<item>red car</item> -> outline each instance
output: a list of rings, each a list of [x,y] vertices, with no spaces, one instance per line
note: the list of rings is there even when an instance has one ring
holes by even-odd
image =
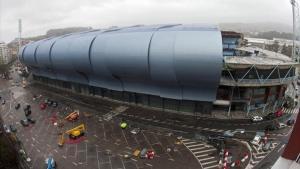
[[[153,159],[155,154],[154,151],[150,150],[148,150],[147,153],[147,158],[149,159]]]
[[[275,116],[277,117],[281,117],[283,114],[283,113],[282,109],[279,109],[279,110],[275,112]]]
[[[47,105],[45,103],[41,103],[40,106],[41,111],[42,110],[46,109]]]

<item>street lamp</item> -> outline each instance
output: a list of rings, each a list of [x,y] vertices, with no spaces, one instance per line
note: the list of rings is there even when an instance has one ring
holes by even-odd
[[[299,5],[297,1],[295,0],[290,0],[291,5],[292,5],[293,21],[293,43],[292,56],[293,60],[297,61],[298,63],[299,61],[299,54],[300,53],[296,54],[296,43],[295,45],[296,37],[296,32],[297,26],[300,26],[296,24],[298,24],[297,19],[300,19],[295,17],[299,17]]]

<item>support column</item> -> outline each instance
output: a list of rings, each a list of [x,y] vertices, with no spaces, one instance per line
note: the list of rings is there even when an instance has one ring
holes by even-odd
[[[230,99],[230,103],[228,111],[227,116],[230,117],[231,110],[232,100],[234,92],[234,89],[235,87],[230,88],[232,89]]]

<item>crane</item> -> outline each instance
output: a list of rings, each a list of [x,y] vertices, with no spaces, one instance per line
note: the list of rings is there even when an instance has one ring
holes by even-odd
[[[74,121],[78,119],[79,117],[79,110],[75,110],[75,111],[70,113],[69,115],[65,117],[65,120],[72,121]]]

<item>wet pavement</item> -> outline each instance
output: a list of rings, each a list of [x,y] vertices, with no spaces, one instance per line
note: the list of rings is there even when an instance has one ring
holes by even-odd
[[[246,145],[241,145],[241,141],[248,142],[252,139],[257,130],[263,130],[264,123],[252,124],[244,120],[239,120],[232,122],[225,120],[220,120],[202,119],[192,120],[188,117],[179,118],[178,115],[157,111],[110,101],[106,99],[98,99],[90,98],[35,84],[23,89],[21,86],[12,86],[11,83],[16,80],[20,81],[19,77],[15,75],[13,81],[0,80],[0,95],[6,100],[6,104],[0,106],[0,113],[6,124],[14,124],[18,131],[16,135],[22,143],[31,160],[30,164],[33,169],[45,168],[45,158],[51,155],[56,159],[59,168],[70,169],[68,168],[103,169],[139,169],[143,168],[156,169],[175,169],[218,168],[220,160],[219,151],[211,145],[201,141],[194,141],[194,132],[210,135],[220,135],[228,129],[245,128],[247,132],[236,140],[238,143],[228,143],[225,148],[231,151],[233,155],[233,160],[240,159],[247,150]],[[253,157],[251,160],[252,167],[264,162],[268,155],[278,149],[279,141],[275,142],[279,138],[288,136],[291,128],[286,129],[270,133],[271,139],[275,141],[272,145],[272,150],[265,152],[256,149],[250,143]],[[66,136],[67,143],[62,147],[58,147],[58,143],[59,133],[63,132],[79,125],[84,124],[86,129],[84,137],[76,143],[68,140],[67,135]],[[140,150],[144,148],[153,150],[156,154],[153,160],[136,157],[124,158],[125,154],[131,155],[136,149]],[[23,109],[26,104],[30,104],[32,108],[32,117],[37,122],[27,127],[23,127],[19,121],[26,118]],[[74,110],[80,110],[80,115],[79,120],[74,122],[69,122],[63,119]],[[48,98],[58,102],[58,107],[48,107],[44,110],[40,110],[40,104],[44,102]],[[120,123],[123,118],[128,122],[129,126],[126,130],[120,129]],[[141,132],[135,135],[130,132],[135,127],[141,128]],[[234,168],[245,168],[250,160],[250,158],[240,166]],[[115,112],[118,108],[122,110],[122,106],[128,108],[119,114]],[[63,122],[63,128],[57,127],[54,122]],[[21,108],[15,109],[17,103],[21,103]],[[41,96],[33,101],[33,95]],[[178,139],[179,136],[184,138]]]
[[[119,127],[120,119],[115,117],[110,120],[106,121],[103,117],[112,110],[107,107],[100,108],[102,111],[95,110],[68,100],[50,95],[43,91],[36,88],[24,88],[15,86],[13,87],[2,81],[1,96],[7,103],[1,106],[1,114],[6,124],[12,124],[18,129],[16,134],[31,159],[30,165],[34,169],[45,168],[45,158],[51,155],[57,161],[58,168],[71,169],[79,168],[92,169],[117,169],[121,168],[125,169],[158,168],[164,169],[168,168],[179,169],[185,168],[188,169],[201,168],[198,161],[183,144],[175,144],[178,135],[172,135],[166,130],[160,128],[140,126],[137,124],[124,130]],[[59,132],[68,130],[80,124],[84,124],[86,128],[84,139],[78,143],[74,143],[70,142],[62,147],[58,147]],[[131,154],[135,150],[144,148],[153,150],[156,154],[153,160],[147,159],[142,159],[133,156],[127,159],[122,156],[125,154]],[[32,111],[32,119],[36,120],[36,124],[32,124],[28,127],[24,127],[20,124],[20,120],[25,119],[25,115],[23,109],[26,104],[30,104]],[[57,122],[62,119],[75,109],[81,110],[79,120],[72,122],[62,120],[64,125],[61,129],[52,123]],[[58,107],[48,107],[42,111],[39,106],[47,97],[58,102]],[[129,132],[134,127],[141,127],[141,132],[135,135]],[[37,99],[33,101],[33,95],[42,95]],[[21,107],[17,110],[15,108],[16,103],[20,103]],[[170,153],[166,150],[171,147]]]

